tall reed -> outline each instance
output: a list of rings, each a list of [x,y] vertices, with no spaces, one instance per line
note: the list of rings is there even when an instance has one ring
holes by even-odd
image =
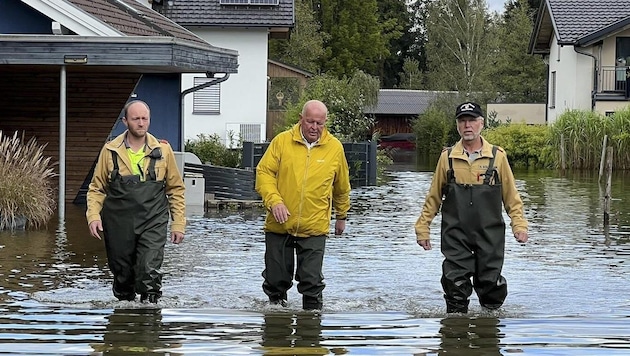
[[[37,228],[48,222],[54,211],[55,201],[54,196],[55,190],[50,179],[56,176],[49,157],[44,157],[43,152],[46,145],[38,145],[34,137],[24,143],[24,137],[20,138],[16,132],[11,136],[6,136],[0,130],[0,229],[15,229],[19,224],[20,219],[26,219],[26,228]]]

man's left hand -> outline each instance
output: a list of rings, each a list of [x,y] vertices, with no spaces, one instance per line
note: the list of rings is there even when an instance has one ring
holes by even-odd
[[[177,244],[181,243],[182,242],[184,238],[184,234],[182,232],[174,231],[171,233],[170,239],[172,243]]]
[[[336,220],[335,227],[335,235],[340,235],[344,232],[346,224],[346,220]]]

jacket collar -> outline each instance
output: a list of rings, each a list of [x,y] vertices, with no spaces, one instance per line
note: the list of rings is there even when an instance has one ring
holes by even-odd
[[[451,158],[459,158],[467,160],[468,158],[464,151],[464,147],[461,138],[453,147],[449,156]],[[492,145],[487,142],[483,137],[480,137],[482,141],[482,146],[479,157],[484,157],[491,158],[493,157],[492,150]]]
[[[303,136],[301,130],[301,126],[299,122],[293,126],[291,130],[292,137],[294,142],[295,141],[300,143],[304,143],[303,138]],[[330,135],[326,127],[323,128],[322,134],[318,141],[317,145],[322,145],[326,143],[330,140]]]
[[[114,150],[118,150],[121,146],[126,149],[125,143],[125,139],[128,132],[127,130],[105,145],[109,149]],[[152,134],[146,133],[146,143],[145,152],[151,152],[155,148],[160,147],[160,142]]]

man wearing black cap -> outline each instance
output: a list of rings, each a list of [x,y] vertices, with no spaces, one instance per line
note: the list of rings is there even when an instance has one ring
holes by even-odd
[[[448,313],[467,313],[470,296],[474,287],[482,307],[488,309],[499,309],[507,296],[507,282],[501,274],[504,258],[505,236],[505,225],[501,210],[503,205],[510,218],[512,230],[517,241],[524,244],[528,239],[527,222],[523,213],[523,204],[515,184],[513,174],[504,150],[485,141],[480,134],[484,126],[484,119],[481,107],[475,102],[465,102],[456,107],[457,128],[461,138],[454,146],[444,150],[440,157],[421,213],[415,225],[418,244],[426,250],[431,250],[429,226],[441,208],[442,217],[441,232],[441,250],[444,256],[443,272],[441,280]]]

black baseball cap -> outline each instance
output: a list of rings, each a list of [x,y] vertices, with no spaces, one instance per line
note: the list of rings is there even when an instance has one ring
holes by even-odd
[[[478,103],[470,102],[466,102],[457,106],[456,111],[456,119],[460,118],[462,116],[471,116],[476,118],[479,117],[483,117],[483,113],[481,108]]]

